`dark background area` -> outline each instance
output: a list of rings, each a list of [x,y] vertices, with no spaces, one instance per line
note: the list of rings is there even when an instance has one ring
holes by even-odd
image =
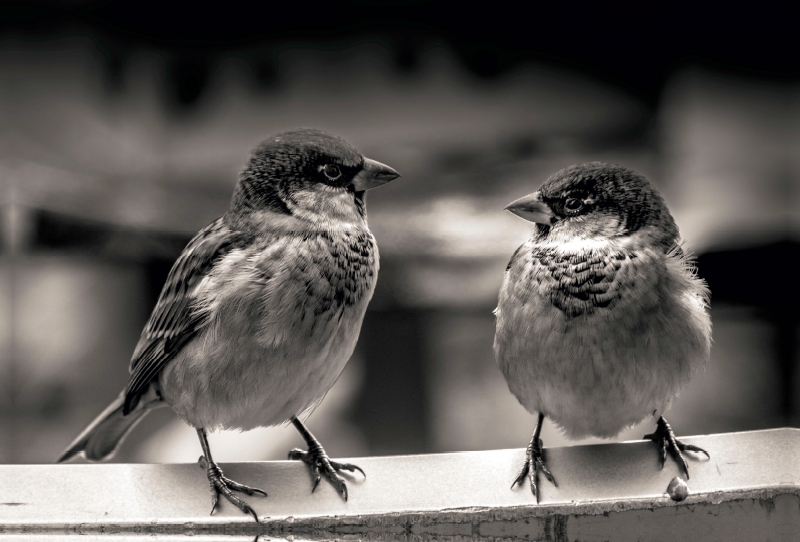
[[[275,5],[228,2],[218,5],[79,1],[71,2],[5,2],[0,7],[0,172],[3,212],[1,372],[2,376],[0,461],[48,462],[124,387],[130,353],[174,259],[194,232],[225,211],[237,172],[250,148],[269,133],[301,125],[319,126],[344,136],[369,156],[398,168],[404,177],[369,196],[370,223],[381,247],[382,273],[353,361],[309,423],[334,456],[524,446],[534,421],[510,395],[492,360],[493,309],[506,261],[527,235],[527,225],[500,211],[507,202],[533,190],[559,168],[590,159],[618,162],[644,172],[664,193],[712,291],[715,345],[709,369],[676,401],[669,419],[682,435],[797,425],[800,406],[794,390],[800,383],[796,269],[800,247],[800,68],[790,15],[763,5],[757,10],[666,7],[618,8],[441,2],[287,2]],[[146,420],[116,458],[121,461],[192,461],[199,451],[191,431],[164,410]],[[276,429],[218,436],[213,444],[220,460],[280,458],[299,440],[290,429]],[[551,425],[543,437],[549,446],[566,443]],[[637,438],[652,428],[642,425],[618,437]]]
[[[1,27],[4,37],[33,41],[46,41],[72,34],[87,35],[104,57],[109,86],[121,87],[127,59],[137,50],[152,49],[167,58],[170,97],[176,105],[191,106],[200,97],[217,63],[228,55],[241,55],[251,65],[256,81],[265,86],[280,84],[277,58],[282,50],[298,46],[340,49],[362,42],[376,42],[389,49],[395,69],[408,74],[418,68],[422,52],[434,45],[445,46],[475,77],[496,78],[531,62],[580,72],[631,94],[655,108],[664,85],[674,71],[688,64],[781,82],[797,81],[799,67],[789,13],[766,4],[744,10],[724,9],[701,3],[688,8],[662,5],[627,7],[536,4],[506,2],[466,5],[461,2],[429,1],[353,1],[256,3],[233,1],[207,8],[188,3],[90,1],[61,1],[3,2]]]

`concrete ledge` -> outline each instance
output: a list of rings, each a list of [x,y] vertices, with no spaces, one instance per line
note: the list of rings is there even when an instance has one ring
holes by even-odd
[[[524,457],[524,449],[411,456],[350,459],[369,474],[365,481],[358,475],[349,477],[350,500],[345,504],[324,480],[312,495],[310,475],[303,464],[284,461],[222,464],[225,474],[237,481],[266,489],[270,497],[247,497],[263,522],[258,525],[223,499],[216,515],[209,516],[210,498],[205,475],[196,464],[148,465],[144,464],[0,466],[0,541],[43,539],[53,542],[83,534],[83,540],[103,539],[124,540],[158,539],[181,540],[252,540],[256,536],[289,540],[360,539],[509,539],[575,541],[675,540],[682,536],[696,540],[800,540],[800,429],[773,430],[691,437],[682,440],[707,448],[712,459],[690,459],[689,498],[675,503],[665,493],[670,480],[680,472],[672,461],[659,471],[656,448],[648,441],[546,449],[547,463],[560,485],[556,488],[541,477],[541,503],[536,506],[528,486],[509,489]]]

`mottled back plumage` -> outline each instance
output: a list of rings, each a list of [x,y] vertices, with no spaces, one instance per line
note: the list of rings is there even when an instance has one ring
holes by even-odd
[[[195,310],[193,290],[215,264],[233,249],[246,246],[252,236],[247,234],[229,232],[221,217],[199,232],[189,243],[171,269],[156,305],[137,345],[130,363],[131,376],[125,390],[124,413],[128,414],[161,370],[199,330],[207,324],[207,314]]]

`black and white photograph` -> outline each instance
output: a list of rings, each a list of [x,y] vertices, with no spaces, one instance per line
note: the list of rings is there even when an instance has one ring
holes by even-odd
[[[120,0],[13,0],[0,8],[0,540],[145,540],[294,541],[301,540],[474,541],[800,540],[800,134],[800,59],[791,9],[767,6],[622,6],[426,0],[179,3]]]

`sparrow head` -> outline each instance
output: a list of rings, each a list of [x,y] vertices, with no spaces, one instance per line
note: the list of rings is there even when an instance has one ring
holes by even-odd
[[[317,129],[302,128],[273,135],[257,146],[252,152],[244,169],[241,173],[231,204],[229,214],[266,211],[312,220],[316,217],[343,218],[354,213],[364,217],[364,191],[380,186],[400,176],[394,169],[362,155],[342,138]]]
[[[513,201],[505,209],[526,220],[536,223],[536,236],[540,238],[551,237],[563,240],[574,239],[623,237],[646,232],[657,244],[670,248],[678,238],[678,229],[661,196],[645,177],[628,168],[599,161],[567,167],[548,178],[538,191]]]

